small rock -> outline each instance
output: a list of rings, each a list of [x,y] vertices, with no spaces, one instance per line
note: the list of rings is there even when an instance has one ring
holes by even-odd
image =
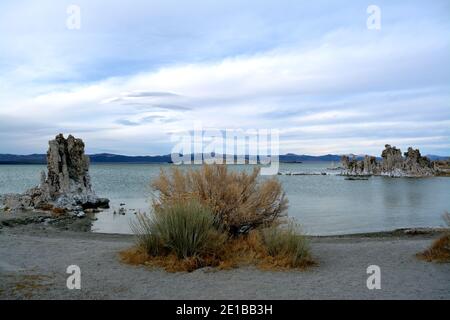
[[[425,234],[429,233],[429,230],[418,228],[411,228],[413,229],[408,229],[404,230],[404,233],[410,235],[418,235]]]
[[[87,214],[83,211],[78,212],[76,215],[79,219],[80,218],[87,216],[85,215]]]

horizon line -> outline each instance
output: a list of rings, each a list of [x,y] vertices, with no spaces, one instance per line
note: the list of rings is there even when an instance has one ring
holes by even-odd
[[[381,155],[377,156],[372,154],[360,153],[331,153],[315,155],[313,154],[307,154],[305,153],[301,154],[290,152],[286,152],[288,153],[278,154],[278,156],[285,156],[289,155],[298,156],[321,157],[326,156],[364,156],[369,155],[367,156],[381,157]],[[123,156],[130,157],[158,157],[169,156],[174,153],[158,154],[127,154],[117,153],[102,152],[98,153],[85,153],[89,156],[104,155]],[[30,153],[26,154],[6,153],[0,153],[0,155],[25,156],[42,155],[46,155],[46,152],[42,153]],[[450,157],[450,155],[446,155],[431,153],[433,154],[425,154],[424,156]],[[232,156],[258,156],[260,155],[240,154],[235,154]],[[208,153],[190,153],[185,155],[206,154],[212,154],[213,152]],[[221,154],[224,156],[228,155],[231,156],[231,154]],[[263,156],[271,156],[270,154]],[[183,154],[178,153],[182,156]]]

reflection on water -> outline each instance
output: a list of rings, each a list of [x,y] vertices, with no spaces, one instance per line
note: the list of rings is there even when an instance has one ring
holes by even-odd
[[[350,233],[389,230],[402,227],[439,226],[443,225],[441,217],[446,210],[450,210],[450,199],[449,194],[450,178],[439,177],[415,179],[411,178],[395,178],[373,177],[366,181],[349,181],[337,176],[297,175],[299,176],[278,176],[283,185],[290,203],[289,215],[296,218],[303,226],[306,232],[317,235]],[[130,223],[135,217],[135,212],[149,212],[151,191],[150,181],[158,175],[160,167],[169,168],[169,165],[141,164],[92,164],[91,169],[92,182],[97,193],[111,199],[111,209],[97,215],[98,220],[94,222],[93,230],[99,232],[130,233]],[[39,182],[39,173],[46,166],[32,165],[1,165],[0,170],[0,193],[21,192]],[[281,170],[295,172],[313,172],[324,171],[332,164],[324,162],[314,162],[298,164],[281,164]],[[233,170],[251,170],[251,166],[231,166]],[[125,215],[118,214],[121,206],[128,210]]]

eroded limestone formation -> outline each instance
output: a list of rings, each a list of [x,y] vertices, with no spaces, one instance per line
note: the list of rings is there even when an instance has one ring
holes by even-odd
[[[47,153],[47,160],[48,174],[44,183],[48,188],[51,197],[54,198],[64,194],[93,194],[88,171],[89,165],[89,158],[84,153],[84,142],[80,139],[76,139],[70,134],[66,140],[61,133],[55,139],[49,142],[49,149]]]
[[[382,152],[381,157],[382,157],[381,168],[381,173],[384,174],[392,173],[396,174],[397,172],[400,173],[402,169],[404,160],[401,153],[401,150],[395,147],[396,146],[392,147],[388,144],[387,145],[386,143],[385,148]]]
[[[42,172],[40,185],[30,189],[23,194],[16,194],[6,195],[3,197],[4,207],[11,209],[39,209],[49,207],[63,208],[70,211],[91,208],[107,208],[110,200],[97,197],[92,188],[89,173],[89,159],[84,152],[84,144],[82,140],[69,135],[66,140],[62,134],[58,134],[54,140],[49,141],[49,148],[47,152],[47,165],[48,173]]]
[[[351,160],[348,156],[342,156],[342,165],[344,168],[343,175],[382,175],[394,177],[408,176],[412,177],[429,176],[433,175],[436,173],[432,163],[428,158],[421,156],[419,149],[408,148],[408,151],[402,156],[401,150],[387,144],[381,155],[382,160],[379,163],[375,157],[366,155],[363,160],[357,160],[354,156]]]
[[[449,176],[450,176],[450,159],[446,159],[448,160],[439,160],[432,162],[433,168],[438,175]]]
[[[378,172],[378,165],[375,157],[366,155],[363,160],[357,160],[355,156],[351,158],[347,156],[343,156],[341,160],[345,175],[372,175]]]
[[[431,161],[426,157],[421,156],[420,151],[416,149],[409,147],[407,152],[403,154],[406,156],[403,169],[408,172],[412,173],[413,175],[424,176],[433,175],[435,170],[434,169]]]

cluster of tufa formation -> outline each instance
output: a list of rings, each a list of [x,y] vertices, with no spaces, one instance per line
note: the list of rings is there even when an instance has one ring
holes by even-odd
[[[374,173],[377,169],[378,164],[375,157],[366,155],[363,160],[358,160],[353,156],[351,159],[347,156],[343,156],[341,160],[344,170],[343,174],[350,175],[370,175]]]
[[[62,134],[58,134],[54,140],[49,141],[49,148],[47,152],[47,164],[48,174],[42,171],[40,185],[30,189],[23,194],[11,194],[3,196],[3,206],[11,210],[32,209],[59,208],[71,211],[79,211],[90,208],[109,208],[109,200],[105,198],[100,198],[95,195],[91,185],[89,173],[89,158],[84,153],[84,144],[82,140],[69,135],[66,140]]]
[[[421,156],[420,151],[409,147],[407,152],[402,156],[401,150],[395,147],[391,147],[390,145],[385,145],[385,151],[384,149],[381,156],[382,160],[379,163],[375,157],[366,155],[363,160],[358,160],[354,157],[343,156],[341,161],[344,169],[343,174],[346,175],[381,175],[395,177],[414,177],[431,176],[437,174],[431,161],[426,157]]]

